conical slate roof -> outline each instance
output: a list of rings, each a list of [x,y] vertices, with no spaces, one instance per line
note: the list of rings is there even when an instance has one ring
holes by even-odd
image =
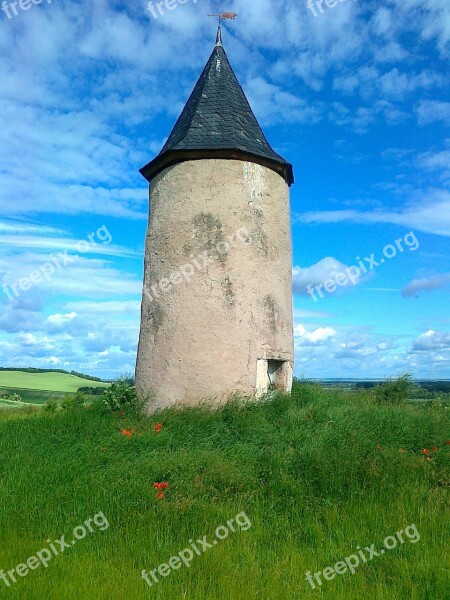
[[[284,177],[290,186],[293,182],[293,167],[272,149],[265,136],[234,73],[222,44],[221,31],[219,26],[216,45],[210,58],[160,154],[139,171],[149,181],[167,167],[183,161],[208,158],[220,158],[246,160],[267,166]]]

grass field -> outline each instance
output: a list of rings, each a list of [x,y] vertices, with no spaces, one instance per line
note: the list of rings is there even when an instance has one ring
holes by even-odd
[[[51,401],[59,402],[75,394],[78,388],[83,387],[107,387],[109,384],[93,381],[69,374],[53,372],[43,373],[33,373],[18,371],[0,371],[0,388],[9,392],[19,394],[24,402],[35,404],[42,404],[50,400]],[[0,407],[5,405],[4,401],[0,400]]]
[[[64,535],[70,547],[50,560],[47,568],[40,566],[7,588],[0,578],[2,597],[18,600],[57,600],[188,599],[197,600],[273,600],[322,597],[337,600],[445,600],[449,598],[449,492],[450,480],[449,411],[442,402],[428,405],[375,406],[365,391],[357,396],[308,385],[296,385],[291,397],[279,396],[269,402],[241,406],[233,403],[214,413],[201,409],[165,412],[152,419],[108,413],[101,403],[52,414],[40,410],[32,414],[0,412],[0,525],[2,533],[0,568],[9,571]],[[305,578],[306,571],[318,572],[373,544],[379,550],[385,538],[414,524],[421,538],[413,544],[409,537],[390,551],[356,567],[354,575],[347,572],[313,589]],[[141,577],[142,568],[151,571],[205,536],[212,548],[193,557],[190,569],[183,565],[162,577],[150,589]],[[102,511],[110,527],[95,528],[72,547],[73,529]],[[237,531],[219,542],[214,531],[244,511],[252,527]],[[158,501],[153,482],[169,482],[164,499]],[[154,430],[157,421],[164,423],[159,434]],[[430,461],[422,451],[430,448]]]
[[[75,393],[79,387],[87,386],[94,387],[107,387],[109,384],[93,381],[69,374],[53,372],[45,373],[32,373],[17,371],[0,371],[0,387],[4,388],[15,389],[19,388],[22,389]]]

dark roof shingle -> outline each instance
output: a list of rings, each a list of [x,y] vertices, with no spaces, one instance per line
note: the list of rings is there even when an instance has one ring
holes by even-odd
[[[271,148],[253,112],[242,88],[231,66],[221,42],[220,31],[218,41],[193,91],[160,154],[140,171],[149,180],[169,165],[194,158],[214,157],[252,159],[277,171],[286,179],[289,185],[293,183],[293,167]]]

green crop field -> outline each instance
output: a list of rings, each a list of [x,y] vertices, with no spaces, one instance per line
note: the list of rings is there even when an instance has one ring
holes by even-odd
[[[15,393],[19,395],[25,403],[39,404],[43,404],[48,401],[60,402],[61,401],[68,397],[74,396],[74,393],[62,392],[58,392],[46,390],[36,390],[24,388],[6,387],[0,386],[0,390],[4,390],[10,393]],[[1,397],[0,401],[4,401]]]
[[[69,374],[55,372],[41,373],[31,373],[19,371],[0,371],[0,388],[17,389],[17,388],[24,389],[46,391],[75,393],[77,389],[84,386],[97,387],[107,387],[109,384],[93,381]]]
[[[74,395],[80,387],[108,387],[109,384],[101,382],[94,381],[70,374],[66,373],[51,372],[41,373],[32,373],[24,371],[0,371],[0,390],[5,390],[6,392],[18,394],[24,402],[34,404],[43,404],[49,401],[60,402],[66,398]],[[10,406],[6,399],[0,398],[0,407]]]

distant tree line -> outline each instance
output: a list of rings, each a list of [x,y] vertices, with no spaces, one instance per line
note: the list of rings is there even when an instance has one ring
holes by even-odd
[[[74,371],[69,371],[61,369],[45,369],[29,367],[27,368],[20,368],[0,367],[0,371],[11,371],[33,373],[49,373],[53,372],[67,374],[77,376],[85,379],[100,382],[104,381],[100,378],[85,374]]]
[[[105,392],[105,388],[103,387],[81,387],[77,389],[78,393],[90,395],[101,395]]]
[[[414,397],[424,397],[422,398],[430,397],[434,393],[444,392],[445,393],[450,393],[450,381],[446,380],[412,380],[413,387],[410,391]],[[354,384],[356,389],[372,389],[379,385],[379,382],[373,381],[359,381]],[[432,394],[429,397],[428,394]]]

